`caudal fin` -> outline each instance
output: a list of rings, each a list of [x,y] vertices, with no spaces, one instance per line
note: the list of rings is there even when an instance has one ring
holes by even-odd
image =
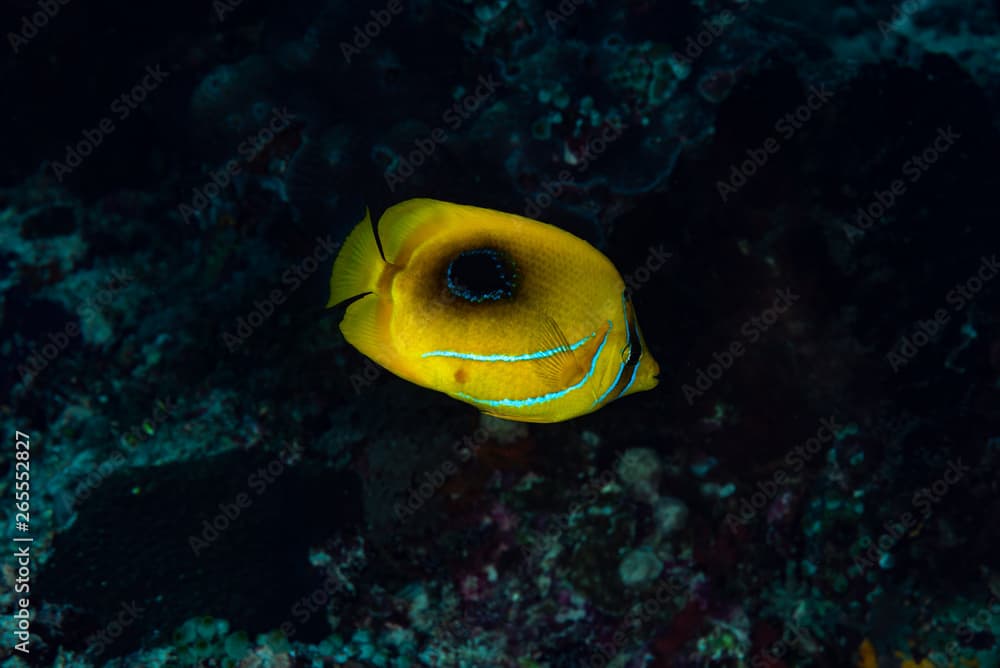
[[[364,218],[352,231],[348,236],[335,260],[330,280],[330,296],[327,304],[328,308],[363,294],[374,292],[384,264],[375,236],[370,217],[370,213],[367,209]]]

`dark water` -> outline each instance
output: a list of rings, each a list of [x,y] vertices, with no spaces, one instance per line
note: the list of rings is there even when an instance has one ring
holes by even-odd
[[[0,484],[9,533],[2,594],[5,666],[776,667],[1000,665],[1000,565],[996,556],[1000,443],[999,4],[926,0],[854,3],[473,0],[265,3],[259,0],[152,3],[12,0],[2,8],[3,141],[0,152],[0,417],[7,442]],[[325,310],[333,255],[368,206],[373,215],[414,196],[498,209],[549,222],[593,243],[619,268],[660,371],[659,385],[572,420],[546,424],[497,421],[445,395],[404,381],[365,358],[339,332],[343,309]],[[589,298],[567,284],[566,300]]]

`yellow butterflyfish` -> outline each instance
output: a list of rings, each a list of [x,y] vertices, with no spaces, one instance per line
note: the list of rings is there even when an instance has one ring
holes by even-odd
[[[347,341],[369,358],[400,377],[468,403],[488,414],[515,421],[556,422],[587,414],[623,396],[656,387],[659,367],[646,349],[624,281],[610,260],[587,242],[555,226],[500,211],[427,199],[411,199],[388,208],[374,227],[369,214],[352,230],[334,262],[328,307],[352,299],[339,326]]]

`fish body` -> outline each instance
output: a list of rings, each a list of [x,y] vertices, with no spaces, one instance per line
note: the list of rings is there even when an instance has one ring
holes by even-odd
[[[589,413],[622,396],[656,387],[658,366],[646,349],[624,281],[612,262],[587,242],[555,226],[508,213],[428,199],[410,199],[386,210],[375,229],[368,214],[348,237],[333,266],[329,307],[353,298],[339,326],[347,341],[368,357],[400,377],[468,403],[491,415],[516,421],[555,422]]]

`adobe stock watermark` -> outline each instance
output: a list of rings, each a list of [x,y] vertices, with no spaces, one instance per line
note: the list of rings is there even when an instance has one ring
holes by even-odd
[[[902,337],[885,356],[893,372],[897,372],[909,364],[923,348],[930,344],[950,320],[952,313],[943,307],[935,310],[931,318],[917,322],[912,333]],[[970,277],[956,284],[945,296],[946,303],[952,307],[952,312],[957,313],[961,311],[985,288],[986,284],[994,279],[1000,271],[1000,262],[995,254],[988,257],[983,256],[975,273]]]
[[[550,547],[560,543],[564,530],[571,532],[576,518],[587,508],[596,502],[599,494],[620,479],[631,479],[638,476],[647,466],[646,462],[631,450],[619,450],[611,464],[583,483],[570,495],[564,498],[570,501],[569,508],[537,530],[526,530],[521,541],[520,550],[523,559],[522,568],[542,560]]]
[[[91,292],[78,309],[79,324],[74,320],[67,321],[62,329],[47,334],[42,344],[28,344],[33,353],[22,363],[18,365],[17,370],[23,384],[27,387],[68,347],[72,340],[83,333],[82,326],[100,314],[113,301],[115,294],[136,278],[127,269],[113,269],[105,286]]]
[[[583,173],[590,167],[592,163],[604,153],[610,145],[617,141],[629,127],[625,122],[618,121],[614,123],[606,122],[599,132],[590,137],[584,145],[581,155],[572,157],[574,167],[577,173]],[[575,188],[577,184],[573,181],[571,172],[567,169],[562,169],[555,180],[544,179],[540,188],[546,192],[539,192],[533,197],[525,197],[525,204],[523,215],[530,218],[537,218],[539,214],[550,206],[571,188]]]
[[[90,156],[116,128],[115,122],[111,116],[106,116],[100,119],[95,127],[83,129],[81,138],[74,143],[66,145],[64,161],[55,160],[50,163],[55,177],[60,184],[66,175],[70,174],[83,163],[84,159]],[[118,121],[123,122],[169,77],[169,73],[162,71],[160,65],[148,66],[145,75],[129,90],[116,97],[110,105],[110,111],[117,116]]]
[[[777,469],[769,479],[756,482],[757,490],[748,496],[742,497],[737,505],[736,513],[729,512],[724,519],[728,528],[735,533],[753,521],[757,515],[781,490],[790,481],[789,472],[797,474],[824,449],[825,445],[832,443],[840,432],[844,431],[844,425],[838,424],[836,416],[821,419],[815,435],[786,453],[783,467]]]
[[[119,442],[125,447],[134,447],[150,439],[156,431],[156,427],[166,422],[168,418],[174,417],[174,412],[177,408],[171,399],[163,400],[158,399],[154,403],[153,411],[149,417],[134,425],[128,430],[119,434]]]
[[[382,367],[367,357],[360,370],[352,372],[349,377],[352,388],[356,396],[360,396],[362,392],[373,385],[386,373],[386,369]],[[445,289],[433,299],[429,300],[421,311],[420,317],[425,326],[430,327],[436,326],[433,319],[440,315],[447,315],[446,310],[461,299],[449,290]]]
[[[904,2],[894,5],[891,17],[889,21],[880,20],[877,25],[883,38],[887,37],[890,32],[898,32],[904,23],[910,19],[915,14],[926,7],[928,3],[927,0],[905,0]]]
[[[918,524],[918,520],[911,511],[902,512],[895,520],[888,520],[883,524],[885,530],[873,541],[867,534],[858,542],[859,548],[854,555],[852,577],[858,577],[877,565],[885,570],[891,567],[891,550]],[[941,478],[935,480],[929,485],[914,492],[911,501],[913,508],[918,509],[923,520],[929,519],[935,507],[940,504],[949,491],[966,477],[972,468],[963,464],[961,458],[949,462]]]
[[[572,500],[568,509],[536,530],[526,532],[521,541],[520,549],[525,565],[541,560],[550,546],[559,543],[564,531],[572,528],[574,518],[579,516],[583,509],[595,502],[600,491],[615,482],[617,478],[616,471],[626,459],[625,451],[619,451],[611,465],[586,481],[568,498]]]
[[[122,452],[114,452],[110,457],[89,473],[81,480],[77,484],[68,505],[75,506],[81,501],[85,500],[112,474],[126,465],[127,461]]]
[[[734,363],[746,353],[747,347],[742,339],[734,339],[725,350],[713,352],[713,362],[697,370],[693,386],[685,383],[682,387],[685,399],[690,407],[695,399],[702,397],[723,374],[732,367]],[[777,290],[772,306],[765,309],[758,315],[743,322],[740,327],[740,332],[748,344],[756,343],[800,297],[787,288]]]
[[[544,16],[550,28],[554,31],[559,24],[567,21],[587,0],[560,0],[555,10],[547,9]]]
[[[673,255],[663,247],[663,243],[654,247],[650,245],[646,258],[631,272],[623,276],[627,291],[630,296],[634,294],[650,281],[652,277],[660,270]]]
[[[334,242],[329,234],[326,238],[317,237],[317,243],[312,253],[299,262],[293,263],[281,275],[282,285],[288,288],[274,287],[263,299],[255,299],[253,308],[246,314],[237,318],[234,331],[224,331],[220,336],[222,341],[231,353],[236,351],[288,298],[304,284],[307,279],[319,269],[326,260],[334,256],[340,244]]]
[[[362,25],[355,25],[350,42],[341,41],[339,46],[346,63],[350,64],[352,58],[360,54],[366,48],[387,28],[394,18],[403,12],[402,0],[390,0],[384,9],[370,11],[371,20]]]
[[[849,241],[853,243],[856,239],[860,238],[884,216],[908,190],[908,183],[902,179],[898,178],[892,181],[887,189],[883,191],[875,190],[872,202],[863,207],[859,207],[855,215],[854,224],[844,223],[843,228]],[[919,154],[914,154],[902,164],[902,175],[908,180],[910,185],[916,184],[927,171],[962,137],[949,126],[945,128],[939,128],[936,136]]]
[[[353,389],[356,396],[360,395],[363,390],[371,386],[381,377],[385,370],[380,366],[370,359],[367,359],[361,371],[350,374],[349,378]]]
[[[63,7],[69,4],[71,0],[39,0],[36,5],[38,10],[29,15],[23,15],[21,23],[21,27],[18,33],[8,32],[7,36],[13,52],[16,55],[25,46],[40,33],[43,28],[47,26],[49,22],[57,16]]]
[[[782,141],[774,136],[768,136],[758,147],[746,149],[747,159],[739,163],[733,163],[730,167],[728,180],[717,180],[716,185],[717,192],[724,203],[741,188],[781,150],[781,141],[787,142],[813,118],[814,114],[827,104],[834,94],[826,89],[826,84],[811,88],[805,102],[776,121],[773,128]]]
[[[360,569],[365,563],[364,539],[359,537],[356,541],[357,545],[347,554],[346,560],[329,566],[327,576],[317,588],[297,600],[290,608],[289,612],[294,619],[287,619],[277,627],[287,640],[291,640],[296,634],[299,627],[306,624],[315,614],[326,610],[327,605],[333,600],[335,595],[345,590],[351,592],[355,591],[355,587],[343,573],[356,569]],[[337,543],[334,539],[328,539],[322,548],[327,551],[334,549]]]
[[[807,653],[815,655],[821,652],[822,646],[813,636],[793,619],[784,625],[782,637],[765,648],[761,648],[750,658],[748,665],[752,668],[768,668],[787,665],[783,659],[796,646],[802,647]]]
[[[302,448],[298,443],[293,442],[280,451],[275,457],[247,477],[246,485],[256,496],[251,496],[250,492],[238,492],[230,502],[219,502],[218,512],[210,518],[202,521],[201,530],[198,535],[189,535],[187,543],[196,557],[213,544],[237,521],[244,511],[252,507],[254,499],[261,496],[292,466],[298,461]]]
[[[700,30],[686,39],[683,52],[675,51],[672,55],[675,61],[689,69],[695,60],[700,58],[707,49],[732,25],[736,22],[736,17],[733,11],[726,9],[716,15],[702,21]],[[739,11],[743,11],[751,6],[750,0],[735,0]]]
[[[943,652],[933,651],[928,656],[935,666],[970,665],[973,661],[955,661],[959,657],[966,659],[970,657],[962,657],[962,646],[969,646],[976,634],[991,633],[996,623],[993,617],[1000,616],[1000,584],[995,581],[987,583],[986,587],[991,596],[987,604],[971,614],[967,615],[957,629],[956,634],[961,641],[950,641]]]
[[[625,665],[613,663],[621,650],[625,649],[628,645],[637,641],[645,625],[667,611],[678,608],[677,598],[681,598],[680,608],[685,605],[691,594],[691,582],[684,580],[676,574],[672,574],[659,581],[650,595],[631,608],[621,621],[609,640],[602,642],[594,643],[596,650],[585,662],[584,666],[591,668],[606,668],[613,665]]]
[[[194,217],[202,211],[230,185],[235,175],[239,174],[244,165],[248,165],[282,132],[291,126],[295,115],[289,113],[287,107],[272,109],[268,122],[255,133],[244,138],[236,148],[243,161],[232,159],[217,170],[209,173],[209,180],[201,186],[194,189],[190,203],[184,202],[180,203],[177,209],[185,224],[189,224]]]
[[[119,610],[112,621],[108,622],[101,630],[89,636],[86,640],[86,654],[96,657],[104,653],[108,647],[120,638],[125,629],[135,623],[145,613],[145,608],[140,607],[134,600],[128,603],[122,602]]]
[[[438,146],[448,141],[448,133],[444,127],[437,126],[426,137],[418,138],[414,141],[415,148],[404,155],[400,155],[397,166],[390,165],[383,174],[391,193],[415,173],[416,169],[423,165],[429,157],[433,155]],[[501,83],[491,74],[479,76],[473,92],[456,101],[442,113],[441,120],[451,131],[456,131],[490,99],[494,96]]]
[[[415,515],[436,493],[451,477],[458,473],[459,466],[467,462],[476,456],[482,446],[491,437],[491,433],[486,427],[479,427],[473,433],[453,442],[450,449],[458,459],[457,463],[447,457],[441,464],[431,471],[425,471],[422,482],[409,490],[404,503],[398,502],[394,503],[393,511],[397,521],[401,522]]]
[[[230,14],[243,4],[244,0],[213,0],[213,9],[219,22],[224,22],[228,14]]]
[[[124,455],[119,451],[115,451],[104,461],[80,480],[75,487],[69,505],[74,506],[90,497],[93,492],[111,475],[126,465],[127,461]],[[125,445],[133,445],[146,441],[155,431],[155,427],[165,422],[169,417],[173,417],[176,406],[168,399],[164,401],[158,400],[154,402],[154,408],[149,418],[143,420],[119,436],[119,440]],[[131,443],[126,442],[126,434],[133,439]]]

